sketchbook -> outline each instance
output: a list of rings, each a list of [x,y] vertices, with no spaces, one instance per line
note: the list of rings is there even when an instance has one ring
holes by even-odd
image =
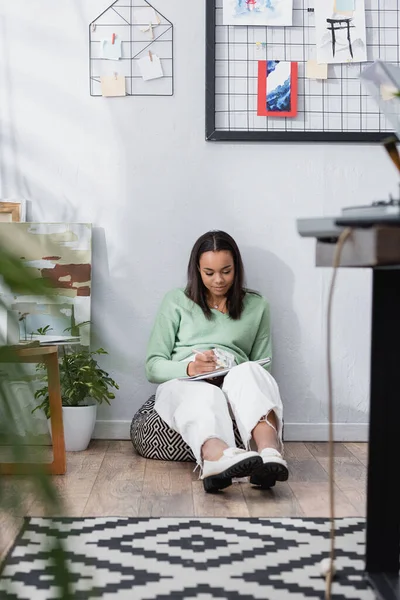
[[[197,381],[207,379],[211,379],[223,376],[227,374],[233,367],[229,368],[223,368],[213,371],[199,375],[190,377],[189,376],[185,377],[179,378],[180,380],[189,381]],[[262,366],[269,364],[271,362],[271,358],[265,358],[255,361],[251,361]],[[233,365],[236,366],[238,365]]]

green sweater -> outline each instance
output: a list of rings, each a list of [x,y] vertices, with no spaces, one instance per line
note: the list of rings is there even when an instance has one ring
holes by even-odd
[[[189,357],[194,349],[204,350],[219,347],[233,353],[238,364],[251,360],[272,357],[271,346],[269,305],[265,299],[256,294],[248,292],[244,299],[244,309],[239,320],[235,320],[212,308],[212,319],[208,320],[199,306],[188,298],[182,289],[175,289],[166,294],[159,309],[148,345],[146,361],[146,376],[151,383],[162,383],[172,379],[186,376],[187,362],[181,362]]]

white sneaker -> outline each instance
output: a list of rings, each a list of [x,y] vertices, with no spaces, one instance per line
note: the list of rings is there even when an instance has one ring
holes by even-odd
[[[287,481],[289,474],[287,462],[286,462],[279,451],[273,448],[265,448],[259,453],[264,463],[253,472],[250,478],[250,483],[262,487],[264,490],[274,486],[277,481]]]
[[[218,461],[203,461],[203,469],[202,476],[204,488],[206,492],[212,492],[229,487],[232,483],[232,478],[241,477],[245,477],[251,474],[256,469],[262,467],[263,464],[262,459],[258,453],[253,451],[246,451],[242,449],[232,447],[224,450],[223,455]]]

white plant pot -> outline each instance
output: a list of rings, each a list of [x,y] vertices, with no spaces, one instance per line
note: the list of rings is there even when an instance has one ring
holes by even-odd
[[[97,403],[90,404],[91,400],[88,400],[88,405],[84,405],[76,407],[62,406],[65,443],[66,451],[80,451],[85,450],[88,446],[92,436],[96,420],[97,410]],[[48,419],[49,432],[51,436],[51,430],[50,419]]]

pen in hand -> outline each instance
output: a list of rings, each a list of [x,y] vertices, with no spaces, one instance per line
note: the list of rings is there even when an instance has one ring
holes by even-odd
[[[197,356],[199,356],[201,362],[205,363],[205,366],[209,367],[213,367],[209,370],[212,370],[217,368],[216,358],[214,353],[213,350],[208,350],[202,351],[194,349],[193,352]]]

